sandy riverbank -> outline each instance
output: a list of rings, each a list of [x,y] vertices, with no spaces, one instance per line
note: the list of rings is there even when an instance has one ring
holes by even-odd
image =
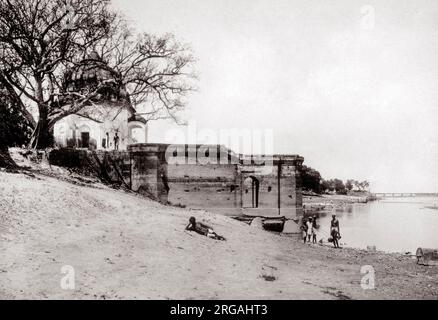
[[[111,189],[97,183],[87,187],[37,174],[33,177],[22,174],[0,173],[0,293],[0,299],[136,299],[377,299],[438,298],[438,268],[417,265],[412,258],[395,254],[375,253],[351,249],[336,250],[330,247],[304,245],[296,240],[253,228],[242,222],[203,211],[166,207],[133,194]],[[218,233],[226,237],[227,241],[219,242],[183,230],[191,214],[212,225]],[[375,268],[376,288],[372,290],[363,290],[360,285],[363,275],[360,271],[365,264]],[[62,277],[61,268],[67,264],[75,269],[75,290],[63,290],[60,285]]]

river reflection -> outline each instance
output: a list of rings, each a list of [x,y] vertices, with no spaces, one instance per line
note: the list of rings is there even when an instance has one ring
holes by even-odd
[[[418,247],[433,248],[438,248],[438,209],[428,208],[438,205],[438,198],[432,197],[425,197],[423,198],[390,198],[364,204],[360,203],[348,205],[341,209],[334,209],[333,211],[319,212],[320,233],[323,238],[327,239],[332,214],[336,214],[340,222],[341,232],[342,236],[341,243],[349,247],[365,248],[368,246],[376,246],[378,250],[389,252],[409,252],[414,253]]]

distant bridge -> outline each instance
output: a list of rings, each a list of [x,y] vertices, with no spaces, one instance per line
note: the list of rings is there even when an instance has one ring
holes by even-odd
[[[391,198],[412,197],[438,197],[438,193],[372,193],[372,197],[373,196],[377,198]]]

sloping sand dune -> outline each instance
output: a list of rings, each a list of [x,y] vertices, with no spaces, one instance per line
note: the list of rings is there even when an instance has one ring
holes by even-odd
[[[419,266],[409,257],[367,252],[350,249],[337,250],[327,247],[305,245],[295,239],[252,228],[242,222],[203,211],[166,207],[134,194],[114,190],[98,184],[93,187],[85,187],[37,174],[33,177],[22,174],[0,173],[0,299],[7,299],[198,299],[322,299],[438,298],[438,268]],[[222,242],[184,231],[188,218],[193,215],[213,226],[216,232],[226,237],[228,241]],[[363,265],[372,265],[375,269],[375,290],[362,290],[360,283],[363,276],[359,271]],[[73,266],[75,274],[75,290],[64,290],[60,284],[65,274],[61,273],[62,266]]]

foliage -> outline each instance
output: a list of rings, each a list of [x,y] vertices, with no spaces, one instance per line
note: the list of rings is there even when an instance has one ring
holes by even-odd
[[[9,147],[26,145],[28,143],[31,133],[31,131],[26,123],[26,120],[13,104],[14,102],[10,100],[8,94],[2,90],[0,90],[0,145],[4,151]]]
[[[171,34],[160,37],[148,34],[136,34],[131,31],[125,21],[111,9],[109,0],[71,0],[67,6],[65,0],[2,0],[0,4],[0,82],[15,101],[14,107],[26,118],[26,123],[33,131],[30,146],[40,148],[47,147],[50,143],[51,132],[55,123],[68,115],[77,114],[86,108],[95,106],[100,103],[116,102],[117,106],[130,108],[132,112],[139,110],[149,120],[166,117],[177,119],[175,114],[185,106],[185,95],[195,89],[191,80],[195,78],[192,69],[193,57],[188,47],[179,43]],[[94,70],[84,78],[84,70]],[[34,119],[33,113],[38,114]]]
[[[312,191],[316,193],[321,193],[321,180],[322,180],[321,176],[319,172],[311,168],[306,166],[302,166],[301,177],[301,179],[302,185],[305,190]]]
[[[359,191],[361,192],[368,191],[370,185],[368,181],[364,181],[360,182],[352,179],[348,179],[345,183],[339,179],[332,179],[328,180],[322,180],[321,185],[321,192],[336,192],[336,194],[346,194],[352,191]]]

